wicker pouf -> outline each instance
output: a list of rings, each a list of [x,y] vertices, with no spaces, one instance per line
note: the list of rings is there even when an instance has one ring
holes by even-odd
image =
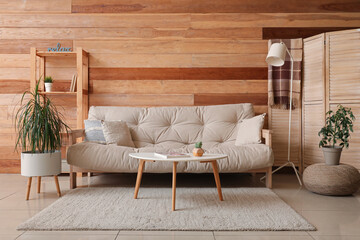
[[[344,164],[336,165],[327,165],[322,163],[320,164],[315,164],[307,167],[303,174],[303,181],[305,186],[309,191],[325,195],[350,195],[354,193],[359,189],[360,185],[360,174],[358,170],[354,167],[349,165]]]

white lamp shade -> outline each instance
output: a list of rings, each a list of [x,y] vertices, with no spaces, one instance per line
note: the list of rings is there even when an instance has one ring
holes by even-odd
[[[280,66],[284,65],[286,53],[286,45],[283,43],[275,43],[271,45],[270,49],[266,58],[266,62],[270,65],[275,66]]]

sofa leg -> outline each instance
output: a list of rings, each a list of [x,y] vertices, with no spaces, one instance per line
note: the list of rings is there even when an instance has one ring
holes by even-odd
[[[266,187],[271,189],[272,187],[272,167],[269,167],[267,171],[266,172]]]
[[[77,173],[73,171],[72,166],[70,166],[70,189],[75,189],[77,186],[76,179],[77,181]]]
[[[74,173],[70,173],[70,189],[75,189],[77,186],[76,180],[77,176],[76,172],[72,172]]]
[[[87,176],[87,172],[77,172],[77,177],[81,178]]]

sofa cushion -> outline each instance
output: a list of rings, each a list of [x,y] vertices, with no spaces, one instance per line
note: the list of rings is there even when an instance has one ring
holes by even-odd
[[[237,131],[237,125],[244,119],[250,118],[254,116],[253,106],[247,102],[246,104],[235,104],[211,106],[172,107],[152,107],[148,108],[126,107],[112,107],[92,106],[89,111],[89,119],[110,121],[119,120],[125,121],[129,127],[134,143],[137,148],[158,146],[162,147],[179,146],[185,146],[200,141],[204,143],[212,143],[235,142]]]
[[[137,172],[138,164],[138,160],[129,158],[129,153],[138,152],[149,152],[173,150],[184,153],[189,152],[193,149],[194,145],[189,145],[176,149],[168,149],[160,147],[131,148],[127,147],[112,145],[104,145],[88,142],[83,142],[69,147],[68,152],[68,163],[85,169],[112,172]],[[228,155],[228,159],[218,160],[219,172],[240,172],[252,169],[258,169],[272,166],[273,162],[273,157],[271,149],[267,145],[261,144],[252,144],[240,146],[236,146],[231,143],[219,143],[208,149],[204,146],[205,153],[219,153]],[[178,172],[196,173],[207,172],[212,172],[211,164],[196,162],[179,162],[177,169]],[[145,164],[145,172],[161,173],[172,172],[172,163],[163,161],[159,162]]]
[[[67,157],[67,162],[72,165],[80,167],[89,170],[93,170],[109,172],[125,172],[133,173],[137,172],[139,160],[130,158],[128,153],[141,152],[165,151],[161,148],[154,148],[154,147],[138,149],[128,147],[113,145],[105,145],[88,142],[83,142],[71,146],[68,148]],[[163,173],[172,172],[172,164],[165,162],[156,162],[154,163],[145,164],[145,172]],[[183,172],[185,168],[185,163],[179,163],[177,169],[179,172]]]
[[[263,127],[264,123],[265,115],[267,114],[262,114],[249,119],[245,119],[240,123],[239,123],[237,136],[236,138],[235,145],[238,146],[246,144],[254,144],[261,143],[261,131]]]
[[[99,120],[86,120],[84,121],[85,129],[85,141],[100,143],[105,144],[106,142],[103,132],[102,127],[101,121]]]
[[[135,146],[131,138],[131,135],[128,127],[125,121],[102,121],[102,127],[104,135],[106,142],[106,144],[115,144],[119,146],[135,147]]]

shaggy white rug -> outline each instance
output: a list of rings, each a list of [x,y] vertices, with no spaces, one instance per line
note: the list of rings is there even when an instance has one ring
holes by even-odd
[[[216,231],[251,230],[315,230],[315,228],[283,201],[272,191],[266,188],[223,188],[224,202],[219,201],[216,188],[177,188],[176,211],[171,212],[171,188],[140,188],[138,199],[133,199],[134,188],[108,187],[106,188],[81,188],[73,190],[30,219],[18,226],[18,230],[195,230],[199,231],[212,230]]]

